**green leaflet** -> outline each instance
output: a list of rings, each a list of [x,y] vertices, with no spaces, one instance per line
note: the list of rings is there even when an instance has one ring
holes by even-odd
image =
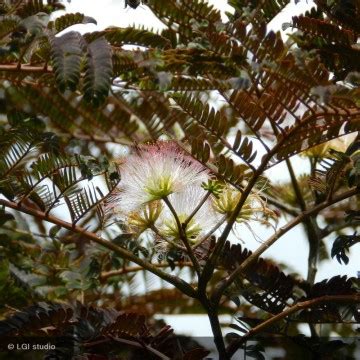
[[[108,95],[110,89],[112,72],[112,61],[111,48],[105,38],[99,38],[88,44],[85,75],[84,82],[84,99],[96,106],[100,105]]]
[[[59,37],[53,37],[51,40],[51,48],[52,60],[54,68],[57,85],[60,91],[63,92],[68,88],[73,91],[76,89],[79,82],[81,69],[81,63],[85,52],[86,44],[80,33],[72,31]]]
[[[54,30],[58,33],[73,25],[80,24],[97,24],[96,20],[93,18],[80,13],[73,13],[69,14],[66,14],[57,18],[53,21],[48,24],[48,28]]]

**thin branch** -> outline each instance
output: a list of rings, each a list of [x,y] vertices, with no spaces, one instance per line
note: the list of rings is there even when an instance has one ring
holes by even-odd
[[[139,342],[139,347],[144,348],[158,357],[163,360],[172,360],[164,354],[157,350],[151,346],[140,341]],[[117,337],[115,338],[114,336],[114,340],[120,343],[128,344],[131,345],[136,346],[136,343],[130,341],[130,340],[118,338]]]
[[[290,230],[297,225],[309,217],[316,214],[327,207],[331,205],[341,201],[359,193],[360,190],[357,188],[353,188],[328,200],[302,213],[291,221],[281,228],[267,240],[255,251],[249,257],[245,259],[237,269],[232,272],[232,274],[221,282],[217,288],[214,292],[212,298],[215,303],[219,302],[222,295],[226,289],[235,281],[239,274],[243,273],[246,269],[256,261],[260,255],[264,252],[272,245],[281,237]]]
[[[201,272],[200,266],[198,262],[190,245],[186,236],[186,234],[177,214],[171,203],[167,197],[164,197],[163,200],[173,215],[177,225],[180,237],[186,248],[188,254],[190,258],[199,277]]]
[[[137,272],[143,271],[145,269],[141,266],[134,266],[130,267],[125,267],[121,269],[113,270],[105,272],[102,272],[100,276],[100,280],[104,281],[108,279],[110,277],[122,275]],[[175,262],[174,265],[179,268],[187,267],[191,267],[194,265],[190,262]],[[171,265],[167,263],[160,263],[158,264],[152,264],[152,265],[157,267],[158,268],[166,268],[171,267]]]
[[[52,69],[48,67],[46,69],[42,66],[20,65],[22,66],[19,68],[18,64],[12,65],[8,64],[10,65],[0,65],[0,71],[19,72],[41,73],[52,73]]]
[[[237,350],[239,346],[255,335],[260,333],[264,330],[270,326],[292,314],[300,310],[312,307],[325,302],[343,302],[360,303],[360,297],[359,293],[354,295],[327,295],[317,298],[297,303],[289,308],[278,314],[271,317],[260,324],[251,329],[243,336],[230,344],[227,349],[229,356],[233,355]]]
[[[304,220],[304,226],[307,236],[309,245],[308,258],[307,281],[311,284],[315,283],[315,278],[317,271],[317,266],[319,250],[320,242],[321,241],[320,230],[315,218],[313,217],[309,217]],[[307,206],[304,199],[303,194],[301,190],[298,182],[290,159],[285,160],[287,166],[291,181],[297,201],[300,207],[303,212],[307,210]],[[317,336],[316,330],[313,324],[309,324],[310,329],[312,336]],[[276,131],[274,128],[274,132],[276,135]]]
[[[119,145],[127,146],[131,146],[135,143],[134,142],[125,138],[120,138],[108,137],[104,137],[96,135],[91,135],[76,133],[59,133],[58,135],[61,137],[66,137],[70,139],[75,139],[87,141],[91,141],[97,143],[104,143],[106,144],[111,143]]]
[[[14,14],[19,7],[23,4],[23,0],[19,0],[14,4],[13,4],[7,14]]]
[[[327,225],[326,227],[321,230],[321,237],[322,239],[334,232],[339,231],[345,228],[351,227],[360,226],[360,220],[352,222],[350,220],[349,222],[345,221]]]
[[[1,228],[7,231],[14,232],[20,234],[29,236],[34,237],[34,236],[36,237],[47,238],[51,238],[51,236],[49,235],[38,233],[29,232],[27,231],[15,228],[12,228],[5,225],[1,225],[3,226]]]
[[[283,202],[281,202],[275,199],[269,195],[268,194],[264,195],[260,193],[260,197],[262,198],[270,204],[290,215],[293,216],[297,216],[299,215],[299,211],[294,208],[289,206]]]
[[[310,283],[314,283],[315,278],[317,270],[317,265],[319,249],[320,241],[321,239],[320,230],[315,218],[309,217],[304,220],[304,225],[307,235],[309,244],[308,265],[308,270],[307,279]],[[300,208],[303,212],[307,210],[307,207],[301,190],[291,163],[291,159],[286,159],[285,161],[288,169],[292,185]]]
[[[160,232],[155,226],[156,225],[151,225],[150,228],[156,235],[166,242],[170,244],[179,250],[184,251],[188,250],[186,248],[179,245],[163,236]]]
[[[185,229],[186,227],[192,219],[204,204],[207,200],[211,194],[211,191],[208,191],[203,198],[196,207],[193,211],[184,222],[182,225],[183,225]]]
[[[195,298],[197,295],[194,289],[185,281],[175,276],[168,274],[147,261],[139,258],[129,251],[116,245],[112,242],[100,237],[93,233],[83,228],[64,221],[51,215],[47,215],[43,212],[26,206],[17,204],[13,202],[4,199],[0,199],[0,205],[33,216],[41,220],[47,221],[56,225],[58,225],[74,233],[76,233],[114,252],[123,258],[133,262],[156,275],[174,286],[188,296]]]
[[[303,195],[298,182],[294,171],[291,163],[290,159],[286,159],[285,161],[287,166],[291,181],[297,200],[298,203],[300,207],[301,211],[306,211],[306,204],[304,200]]]

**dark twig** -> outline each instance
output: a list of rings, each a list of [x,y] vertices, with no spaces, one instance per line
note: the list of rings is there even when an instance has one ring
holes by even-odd
[[[51,215],[47,215],[43,212],[26,206],[2,199],[0,199],[0,205],[33,216],[37,218],[60,226],[74,233],[76,233],[87,239],[96,243],[110,250],[124,258],[133,262],[163,279],[177,288],[185,294],[191,297],[196,297],[196,292],[187,282],[175,276],[168,274],[147,261],[139,258],[129,251],[116,245],[112,242],[100,237],[93,233],[83,228],[64,221]]]
[[[260,333],[270,326],[292,314],[300,310],[312,307],[322,303],[329,302],[343,302],[360,303],[360,295],[356,294],[357,295],[327,295],[317,298],[297,303],[289,308],[278,314],[272,316],[268,319],[264,321],[260,324],[249,330],[245,335],[238,339],[233,342],[228,346],[227,351],[230,356],[234,354],[238,350],[239,346],[255,335]]]

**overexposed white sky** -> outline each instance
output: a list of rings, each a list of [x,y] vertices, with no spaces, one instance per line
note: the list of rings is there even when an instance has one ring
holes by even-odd
[[[127,27],[133,24],[150,28],[159,29],[163,28],[164,26],[149,9],[146,5],[141,5],[135,10],[128,6],[125,10],[125,0],[71,0],[71,3],[64,2],[67,8],[66,12],[79,12],[97,19],[98,25],[91,24],[75,26],[76,30],[83,32],[88,31],[101,30],[109,26]],[[291,21],[291,16],[302,13],[311,8],[314,4],[312,0],[302,0],[297,4],[292,0],[290,4],[283,10],[279,16],[270,23],[270,28],[274,30],[281,30],[282,23]],[[231,12],[233,8],[227,4],[227,0],[208,0],[208,2],[221,11],[224,20],[226,19],[225,12]],[[64,13],[62,10],[57,13],[60,15]]]
[[[123,0],[72,0],[69,4],[65,2],[67,6],[67,12],[80,12],[97,19],[98,25],[91,24],[75,26],[71,29],[83,32],[101,30],[109,26],[127,27],[133,25],[156,29],[162,29],[163,25],[152,13],[146,5],[141,5],[135,11],[129,7],[125,9]],[[306,278],[308,249],[308,245],[301,227],[297,226],[273,245],[263,256],[273,257],[280,262],[287,264],[302,276]],[[317,281],[339,274],[352,276],[356,276],[359,269],[353,252],[348,266],[341,265],[335,260],[329,260],[322,263],[317,274]],[[164,316],[165,320],[180,332],[189,332],[194,335],[212,335],[206,317],[196,318],[196,329],[188,321],[181,321],[170,316]],[[313,1],[302,0],[296,6],[294,0],[289,4],[277,18],[272,21],[269,27],[274,30],[281,30],[282,23],[291,21],[291,16],[305,12],[313,6]],[[283,174],[287,172],[283,164],[271,170],[271,181],[280,181],[284,180]],[[228,5],[226,0],[208,0],[211,4],[220,9],[225,20],[224,12],[233,9]],[[248,236],[242,235],[246,240],[245,246],[251,249],[255,249],[260,245],[249,232]],[[292,160],[297,174],[305,172],[304,161],[297,157]],[[257,234],[264,240],[272,233],[261,230]],[[333,239],[326,240],[328,250],[332,245]],[[63,15],[64,11],[58,11],[57,16]],[[283,35],[292,31],[288,29]],[[249,231],[244,228],[243,234]]]

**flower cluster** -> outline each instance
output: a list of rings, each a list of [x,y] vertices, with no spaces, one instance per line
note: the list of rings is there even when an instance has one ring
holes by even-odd
[[[182,247],[181,236],[185,236],[189,243],[196,243],[215,225],[219,217],[212,205],[212,199],[207,196],[208,192],[201,185],[210,181],[210,173],[204,166],[185,153],[175,142],[167,141],[153,143],[138,147],[122,161],[120,166],[121,178],[116,204],[112,209],[122,216],[129,230],[139,234],[150,229],[162,243],[160,247],[164,248],[164,242],[169,245],[175,243]],[[179,229],[179,222],[184,227]],[[198,204],[202,205],[197,209]]]
[[[240,192],[211,178],[210,172],[200,163],[191,157],[174,142],[170,141],[160,141],[155,143],[139,146],[120,163],[121,180],[116,201],[111,205],[111,211],[120,214],[129,231],[138,235],[148,231],[156,237],[158,247],[166,251],[173,247],[184,249],[185,242],[191,245],[198,245],[205,239],[226,220],[230,217],[241,197]],[[236,222],[245,222],[256,219],[258,213],[264,215],[267,211],[264,203],[258,195],[251,195],[246,201]]]

